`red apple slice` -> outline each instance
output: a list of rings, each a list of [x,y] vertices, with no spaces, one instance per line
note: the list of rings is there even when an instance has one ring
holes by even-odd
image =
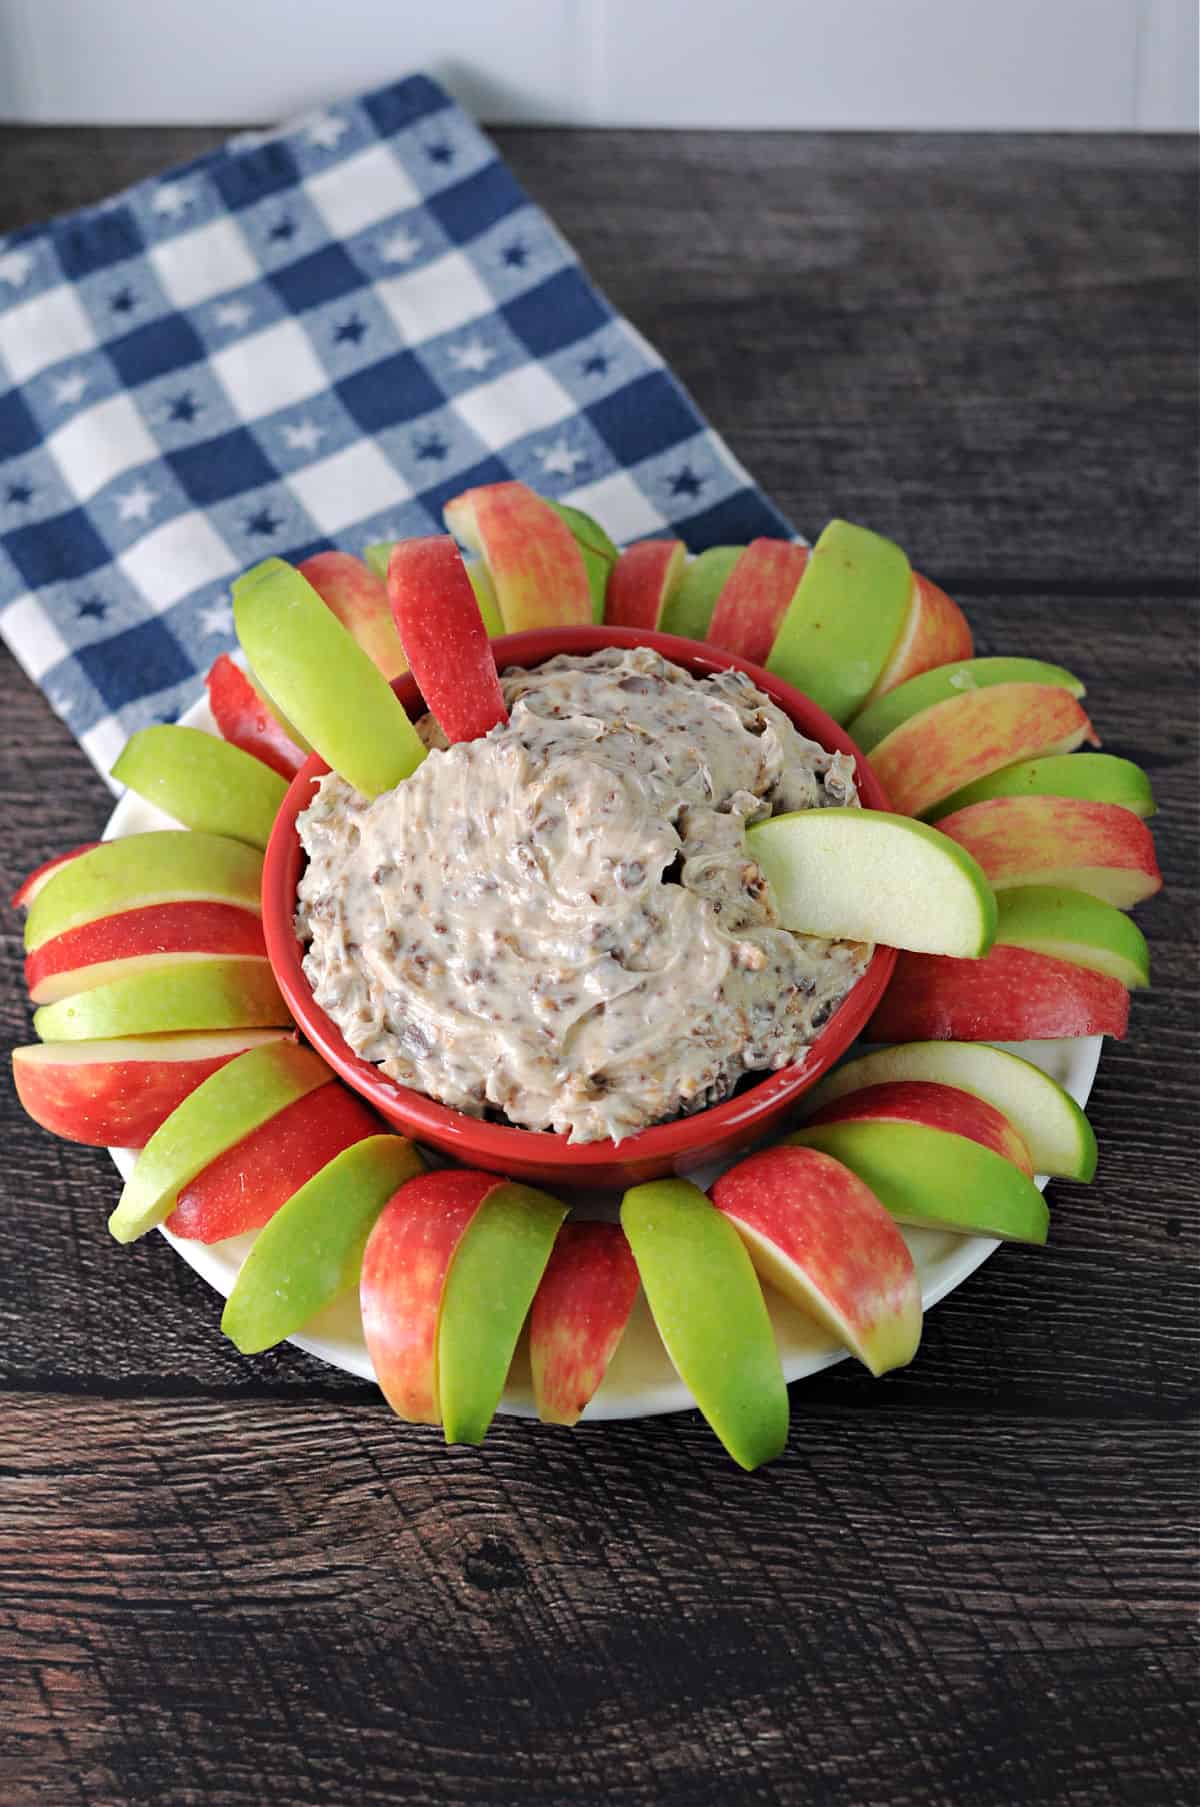
[[[1129,908],[1160,890],[1163,883],[1150,830],[1141,818],[1120,805],[1049,795],[1003,797],[972,804],[938,821],[940,830],[974,855],[997,892],[1019,886],[1054,886],[1086,892],[1120,908]]]
[[[145,906],[185,901],[225,903],[260,915],[263,855],[258,850],[220,836],[195,832],[168,830],[122,837],[96,846],[52,872],[30,904],[23,940],[28,954],[69,930]]]
[[[495,589],[506,633],[542,627],[592,624],[592,592],[583,556],[572,530],[550,505],[521,482],[511,481],[470,489],[446,504],[443,512],[446,526],[460,542],[486,560]]]
[[[912,1360],[923,1326],[921,1293],[912,1257],[892,1216],[860,1179],[832,1157],[811,1149],[787,1146],[765,1150],[730,1168],[712,1187],[712,1202],[737,1228],[758,1274],[840,1340],[876,1376]]]
[[[329,551],[312,555],[297,567],[337,618],[390,681],[408,669],[408,662],[394,622],[386,584],[361,560],[342,551]]]
[[[914,571],[909,611],[899,638],[879,678],[866,699],[865,706],[913,677],[940,666],[971,658],[974,650],[973,636],[968,621],[956,603],[938,587]]]
[[[285,1030],[253,1030],[232,1032],[33,1045],[13,1050],[14,1083],[21,1105],[35,1121],[55,1135],[87,1145],[140,1148],[175,1109],[205,1079],[245,1050],[286,1037]]]
[[[994,947],[983,960],[966,960],[901,952],[888,989],[863,1033],[867,1041],[902,1042],[925,1039],[1002,1042],[1080,1037],[1099,1033],[1122,1039],[1128,1024],[1129,992],[1117,980],[1053,957],[1014,947]]]
[[[484,1200],[502,1181],[494,1175],[465,1171],[440,1170],[411,1179],[394,1194],[375,1223],[365,1248],[360,1280],[360,1301],[364,1336],[380,1387],[395,1412],[407,1421],[431,1424],[441,1423],[438,1375],[438,1335],[446,1278],[458,1244]]]
[[[283,778],[290,780],[305,761],[306,753],[284,728],[257,687],[228,655],[219,655],[205,679],[210,709],[222,738],[258,759]]]
[[[328,1082],[294,1101],[205,1166],[181,1190],[175,1207],[164,1227],[183,1238],[208,1244],[261,1228],[294,1193],[346,1147],[382,1131],[378,1118],[356,1095],[335,1081],[331,1072]]]
[[[720,591],[706,636],[708,642],[758,664],[765,664],[809,558],[809,548],[778,540],[763,537],[750,542]]]
[[[100,845],[99,841],[92,841],[81,845],[63,854],[56,856],[40,865],[31,872],[10,899],[13,909],[27,909],[39,892],[58,869],[72,860]]]
[[[1016,682],[968,691],[935,704],[902,722],[870,751],[871,764],[898,813],[920,817],[961,786],[1015,761],[1044,754],[1068,752],[1086,739],[1095,739],[1090,721],[1075,697],[1059,686]]]
[[[461,554],[449,535],[398,541],[388,565],[387,592],[401,642],[426,703],[451,742],[469,741],[481,737],[508,719],[494,655]]]
[[[261,916],[235,905],[203,901],[181,901],[147,906],[94,920],[46,941],[25,959],[25,979],[33,1003],[40,1005],[120,976],[123,962],[149,955],[192,953],[266,956]]]
[[[1031,1178],[1034,1170],[1031,1154],[1018,1130],[998,1107],[970,1092],[945,1083],[920,1080],[898,1080],[877,1083],[824,1105],[805,1121],[812,1124],[852,1121],[913,1122],[959,1134],[992,1149]]]
[[[608,580],[604,616],[606,624],[652,631],[658,627],[662,611],[681,580],[686,563],[686,548],[681,540],[641,540],[621,552]]]
[[[534,1394],[539,1418],[545,1422],[573,1426],[601,1383],[630,1317],[639,1287],[637,1267],[624,1232],[617,1223],[576,1221],[563,1224],[534,1299],[529,1322],[529,1350]]]

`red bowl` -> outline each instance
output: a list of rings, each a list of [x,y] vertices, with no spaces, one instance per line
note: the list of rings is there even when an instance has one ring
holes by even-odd
[[[399,1084],[353,1053],[332,1020],[316,1004],[301,965],[303,950],[294,931],[295,896],[304,858],[294,821],[311,800],[314,783],[329,767],[314,754],[294,778],[277,816],[266,853],[263,880],[263,918],[267,949],[279,986],[303,1034],[330,1066],[395,1128],[465,1165],[552,1187],[619,1188],[665,1175],[686,1173],[741,1150],[781,1126],[790,1108],[824,1073],[860,1033],[886,988],[896,960],[895,950],[878,946],[867,969],[798,1064],[775,1071],[717,1106],[648,1129],[616,1143],[609,1139],[574,1146],[563,1136],[480,1121]],[[804,695],[759,667],[714,647],[664,634],[609,627],[539,629],[496,640],[497,666],[533,667],[558,653],[587,654],[605,647],[645,645],[698,676],[732,668],[742,670],[786,713],[800,732],[829,750],[850,753],[856,758],[859,794],[866,807],[889,809],[889,800],[865,759],[841,727]],[[406,674],[392,686],[411,717],[424,708],[415,680]]]

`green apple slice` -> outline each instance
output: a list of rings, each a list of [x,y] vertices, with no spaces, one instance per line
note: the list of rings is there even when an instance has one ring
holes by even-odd
[[[1018,657],[984,657],[958,661],[924,672],[875,700],[849,723],[848,731],[858,746],[867,754],[901,724],[931,706],[969,691],[1013,683],[1034,683],[1064,689],[1077,699],[1085,694],[1085,686],[1076,676],[1063,668],[1034,659]]]
[[[1148,947],[1144,935],[1130,917],[1110,903],[1084,892],[1059,887],[1035,885],[1012,888],[997,894],[998,911],[997,944],[1027,949],[1111,976],[1130,989],[1146,987],[1150,984]]]
[[[46,1043],[217,1029],[281,1026],[292,1022],[268,961],[260,956],[182,955],[168,965],[155,965],[73,994],[35,1010],[33,1020],[34,1032]]]
[[[1035,1244],[1045,1243],[1050,1217],[1040,1190],[1012,1162],[972,1139],[945,1130],[903,1122],[853,1121],[810,1126],[787,1137],[786,1142],[816,1148],[834,1157],[856,1174],[900,1223]]]
[[[840,1065],[805,1098],[805,1106],[812,1110],[863,1088],[894,1081],[925,1081],[950,1085],[991,1103],[1008,1118],[1028,1148],[1036,1172],[1083,1182],[1093,1179],[1097,1162],[1096,1137],[1082,1109],[1064,1088],[1030,1061],[987,1044],[938,1040],[905,1043],[874,1051]]]
[[[657,625],[658,631],[700,641],[705,639],[721,590],[746,548],[742,546],[717,546],[701,552],[685,566],[682,575],[665,602]]]
[[[937,819],[978,802],[1009,796],[1051,795],[1118,805],[1145,819],[1157,812],[1149,778],[1134,762],[1117,756],[1093,752],[1078,752],[1028,759],[1014,763],[965,786],[936,806]]]
[[[24,942],[29,954],[59,934],[112,915],[154,904],[182,901],[226,903],[261,913],[262,853],[228,837],[174,830],[133,835],[102,843],[62,865],[35,894],[26,920]]]
[[[258,679],[326,762],[366,797],[378,796],[404,780],[425,757],[426,750],[386,678],[300,573],[281,559],[270,557],[233,584],[234,615],[239,639]]]
[[[287,1106],[333,1078],[331,1072],[314,1053],[292,1041],[275,1041],[252,1048],[223,1065],[192,1091],[160,1125],[143,1147],[107,1225],[117,1242],[128,1243],[165,1219],[174,1207],[179,1193],[204,1167]]]
[[[993,891],[977,862],[948,837],[912,819],[874,810],[840,807],[805,810],[775,817],[747,829],[746,846],[767,879],[781,923],[790,930],[834,938],[874,942],[915,951],[978,959],[987,953],[994,939],[998,908]]]
[[[111,776],[192,830],[225,836],[264,850],[288,784],[258,759],[222,739],[197,729],[174,725],[155,725],[133,734],[112,768]]]
[[[446,1443],[481,1444],[496,1411],[521,1331],[568,1207],[546,1193],[517,1183],[501,1183],[487,1194],[455,1249],[445,1284],[438,1333],[437,1375]]]
[[[618,548],[601,525],[585,512],[569,505],[551,501],[549,505],[571,529],[582,554],[591,592],[593,621],[598,624],[603,622],[608,579],[619,556]]]
[[[358,1284],[365,1246],[374,1223],[397,1188],[423,1170],[424,1163],[411,1143],[398,1135],[385,1134],[364,1138],[340,1153],[294,1193],[259,1231],[225,1304],[220,1327],[243,1354],[261,1352],[301,1329],[318,1311]]]
[[[751,1470],[781,1454],[787,1439],[789,1415],[788,1397],[774,1332],[754,1266],[736,1228],[695,1185],[680,1179],[641,1184],[625,1193],[620,1214],[655,1324],[671,1361],[720,1441],[739,1466]]]
[[[857,525],[835,519],[826,526],[814,547],[778,631],[767,662],[767,669],[802,691],[841,723],[857,712],[876,683],[905,624],[912,592],[912,571],[905,553],[894,543]]]

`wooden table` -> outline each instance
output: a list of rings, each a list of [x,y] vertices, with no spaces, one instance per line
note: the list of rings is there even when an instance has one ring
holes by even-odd
[[[1196,516],[1194,144],[1182,139],[728,135],[505,131],[502,148],[614,300],[651,338],[769,491],[810,532],[836,511],[893,535],[969,609],[981,651],[1040,655],[1081,671],[1106,745],[1149,769],[1163,810],[1155,824],[1168,890],[1142,913],[1154,948],[1155,990],[1136,1000],[1129,1042],[1107,1048],[1091,1107],[1103,1154],[1094,1186],[1053,1185],[1050,1247],[1005,1250],[931,1315],[917,1363],[879,1384],[847,1364],[795,1389],[788,1455],[752,1479],[733,1469],[696,1415],[564,1433],[501,1419],[478,1454],[395,1424],[374,1390],[290,1350],[245,1361],[218,1334],[218,1300],[157,1238],[118,1250],[103,1228],[117,1185],[106,1155],[54,1141],[25,1120],[6,1089],[0,1244],[0,1799],[6,1807],[69,1804],[633,1803],[1158,1806],[1195,1799],[1196,1293],[1195,1066]],[[2,655],[3,882],[101,828],[110,800],[82,753],[7,655]],[[82,203],[214,143],[216,132],[0,131],[0,230]],[[16,920],[6,916],[0,985],[7,1038],[29,1040]]]

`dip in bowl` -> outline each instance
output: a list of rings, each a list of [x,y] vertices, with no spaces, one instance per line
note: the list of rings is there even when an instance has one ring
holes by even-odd
[[[421,984],[426,890],[392,899],[396,972],[414,983],[413,1031],[394,1007],[390,964],[381,965],[373,883],[388,885],[386,835],[362,860],[352,800],[334,783],[317,790],[328,767],[314,755],[296,776],[278,815],[267,852],[263,893],[267,946],[281,989],[301,1029],[329,1064],[396,1128],[458,1161],[553,1187],[616,1188],[724,1159],[768,1134],[859,1033],[886,986],[896,956],[878,947],[865,962],[837,943],[833,963],[789,949],[787,932],[765,926],[753,900],[717,892],[722,908],[744,909],[732,936],[712,934],[714,901],[704,899],[705,835],[737,839],[736,816],[698,809],[683,854],[699,878],[691,890],[658,882],[665,861],[654,817],[636,820],[642,793],[680,777],[700,804],[703,797],[677,750],[709,732],[697,685],[656,685],[652,657],[644,674],[625,666],[621,649],[644,647],[695,678],[741,672],[808,742],[854,759],[859,801],[871,808],[889,807],[880,786],[847,735],[808,699],[762,670],[719,650],[665,635],[585,627],[521,633],[494,642],[500,671],[529,670],[530,731],[519,743],[508,730],[502,797],[487,792],[497,767],[476,757],[490,742],[466,743],[453,752],[455,802],[443,828],[401,809],[393,827],[413,851],[404,882],[418,870],[430,889],[429,935],[458,908],[498,952],[492,962],[455,958],[456,974],[482,966],[480,998],[437,1000],[471,1030],[432,1038],[422,1027]],[[499,855],[525,854],[535,885],[543,882],[533,863],[551,848],[568,873],[566,916],[547,926],[548,935],[594,935],[602,959],[587,962],[588,996],[540,985],[536,916],[521,921],[522,888],[488,897],[486,860],[438,856],[444,834],[471,837],[475,800]],[[643,776],[627,777],[619,757],[597,767],[570,714],[554,714],[576,681],[570,664],[549,683],[535,669],[565,654],[575,661],[604,650],[598,677],[609,694],[618,679],[630,694],[627,722],[607,746],[627,749]],[[538,1059],[539,1035],[553,1048],[556,1006],[569,1000],[573,1049],[601,1037],[605,1082],[592,1088],[582,1072],[570,1074],[555,1098],[552,1060]],[[696,765],[727,763],[722,787],[741,796],[756,763],[755,722],[740,744],[721,730]],[[564,785],[557,800],[524,784],[526,753],[537,768],[548,736]],[[773,792],[775,813],[812,800],[814,782],[800,765]],[[346,920],[365,922],[376,976],[341,955]],[[720,680],[707,712],[727,720],[746,714],[741,683]],[[728,1038],[733,1020],[749,1026],[750,1066],[777,1069],[743,1076]],[[543,833],[526,834],[512,803],[533,794],[545,816]],[[794,1034],[811,997],[801,1058],[779,1066],[780,1035]],[[647,888],[659,886],[648,912],[659,938],[628,956],[631,923],[645,934]],[[443,868],[473,873],[472,905],[442,886]],[[388,1075],[379,1062],[464,1101],[458,1109]],[[407,675],[393,685],[411,717],[423,713],[417,684]],[[776,974],[793,1000],[786,1024],[772,1002]],[[834,760],[829,801],[842,801],[846,762]],[[538,1128],[482,1117],[511,1098],[510,1111]],[[604,940],[613,939],[612,991],[606,1008]],[[489,1050],[494,1044],[497,1069],[518,1076],[497,1090]],[[474,1033],[490,1012],[497,1024],[494,1043]],[[299,816],[314,857],[310,876],[296,826]],[[655,714],[661,707],[663,760],[653,746]],[[628,966],[645,969],[647,985],[627,986]],[[376,835],[379,817],[362,815],[363,832]],[[713,851],[728,873],[730,848],[716,845]],[[325,905],[334,884],[342,888],[335,911]],[[297,937],[297,902],[310,946]],[[646,1113],[672,1115],[643,1129]],[[704,1107],[741,1077],[736,1092]],[[315,1002],[310,974],[331,1013]]]

